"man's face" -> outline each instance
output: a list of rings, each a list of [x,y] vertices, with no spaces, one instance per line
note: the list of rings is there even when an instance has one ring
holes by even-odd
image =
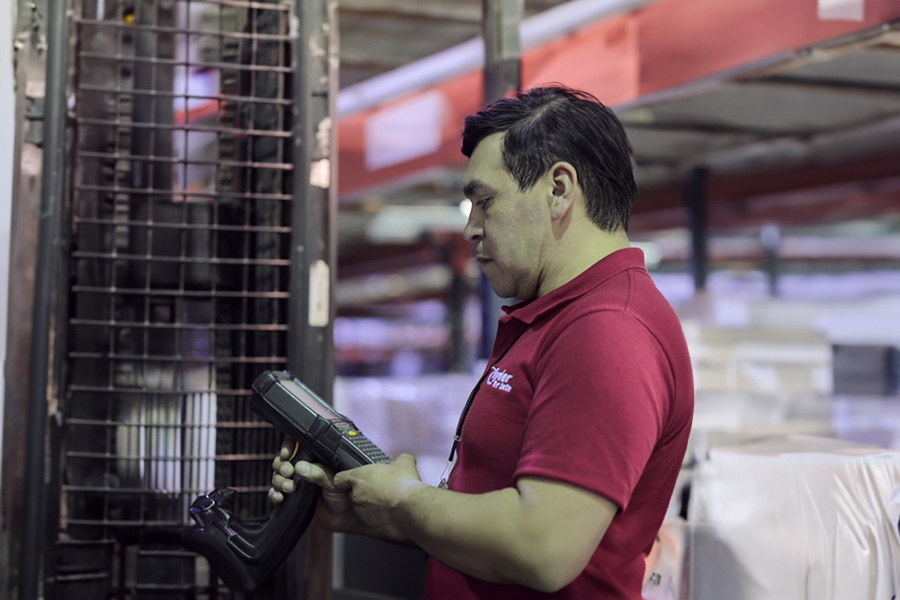
[[[476,253],[481,269],[489,279],[495,293],[502,298],[530,299],[537,294],[542,277],[542,259],[545,249],[544,238],[550,231],[550,219],[546,195],[549,189],[543,176],[530,190],[520,192],[518,184],[505,168],[502,157],[501,144],[504,133],[496,133],[487,137],[478,144],[470,159],[464,179],[464,190],[473,205],[465,231],[466,240],[477,244]]]

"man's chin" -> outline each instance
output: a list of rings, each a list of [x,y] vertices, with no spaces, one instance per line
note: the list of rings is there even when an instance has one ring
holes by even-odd
[[[505,300],[509,299],[516,300],[515,294],[510,290],[499,286],[491,282],[491,287],[494,293],[500,298]]]
[[[508,299],[517,300],[515,293],[515,286],[509,285],[509,282],[504,282],[498,278],[500,274],[497,270],[495,263],[491,260],[487,260],[480,263],[480,267],[482,272],[488,280],[494,293],[501,299]]]

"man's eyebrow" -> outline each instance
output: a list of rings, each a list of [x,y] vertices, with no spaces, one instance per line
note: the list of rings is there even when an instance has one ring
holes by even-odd
[[[470,199],[477,195],[487,192],[492,192],[493,188],[482,182],[477,180],[473,180],[464,186],[463,190],[464,196]]]

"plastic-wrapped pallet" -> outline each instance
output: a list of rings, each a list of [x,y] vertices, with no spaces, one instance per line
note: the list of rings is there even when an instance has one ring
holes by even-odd
[[[764,441],[739,447],[712,449],[697,465],[691,491],[689,518],[692,530],[688,560],[690,600],[892,600],[900,591],[900,452],[869,447],[835,440],[798,436]]]

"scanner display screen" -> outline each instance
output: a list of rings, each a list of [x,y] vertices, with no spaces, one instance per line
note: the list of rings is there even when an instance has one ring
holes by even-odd
[[[330,410],[328,406],[316,398],[311,396],[301,387],[297,385],[290,379],[281,380],[281,384],[290,388],[292,393],[296,396],[304,399],[303,405],[323,418],[330,421],[338,420],[342,420],[341,416]]]

